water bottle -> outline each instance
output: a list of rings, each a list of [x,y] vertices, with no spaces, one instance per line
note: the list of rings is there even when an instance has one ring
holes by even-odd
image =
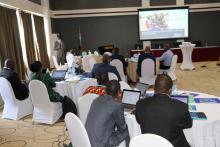
[[[172,89],[172,93],[170,94],[174,95],[178,95],[178,91],[176,86],[177,85],[173,84]]]

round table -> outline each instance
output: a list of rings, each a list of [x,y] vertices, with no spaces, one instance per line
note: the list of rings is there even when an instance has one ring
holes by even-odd
[[[193,103],[191,104],[196,105],[197,112],[203,112],[207,115],[207,120],[193,120],[193,124],[192,128],[186,129],[183,130],[186,138],[189,143],[192,147],[220,147],[220,103]],[[128,126],[129,132],[131,139],[141,133],[140,127],[136,120],[134,115],[126,113],[125,115],[125,119]],[[193,94],[197,95],[193,98],[220,98],[215,96],[197,92],[185,91],[178,91],[178,94]]]

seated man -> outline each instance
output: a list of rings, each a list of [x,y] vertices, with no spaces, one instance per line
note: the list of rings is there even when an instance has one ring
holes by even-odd
[[[80,69],[79,62],[75,55],[74,54],[74,49],[71,49],[68,53],[67,51],[66,58],[66,59],[68,67],[68,73],[77,74],[81,73],[80,72]],[[75,73],[72,73],[73,72]]]
[[[126,123],[125,122],[123,107],[121,103],[121,93],[120,86],[119,82],[115,80],[111,80],[111,81],[107,83],[106,90],[106,95],[98,97],[98,98],[94,100],[90,108],[85,125],[91,144],[92,147],[110,147],[117,146],[124,140],[126,140],[126,146],[128,147],[129,141],[129,135]]]
[[[106,85],[109,81],[108,73],[107,72],[103,72],[99,74],[98,73],[97,79],[98,85],[96,86],[89,86],[85,91],[83,95],[90,93],[98,94],[98,95],[102,96],[106,94],[105,90],[106,86]]]
[[[155,58],[153,54],[151,54],[150,49],[149,45],[148,47],[147,45],[144,50],[144,54],[139,55],[138,60],[137,68],[137,72],[140,78],[142,76],[141,73],[141,66],[142,62],[144,59],[148,59],[148,58],[153,60],[155,64],[155,68],[156,70],[156,65]],[[156,75],[156,71],[155,69],[155,73]]]
[[[119,52],[119,48],[115,48],[111,51],[113,52],[112,57],[111,55],[112,60],[117,59],[121,61],[123,65],[124,74],[127,75],[127,70],[126,69],[128,65],[129,64],[125,61],[124,56],[120,55]]]
[[[151,133],[159,135],[165,138],[171,142],[174,146],[175,147],[190,147],[184,135],[183,130],[184,129],[192,127],[192,120],[190,114],[188,110],[188,106],[184,103],[170,98],[170,95],[173,83],[171,78],[167,75],[158,75],[156,79],[155,84],[154,90],[155,92],[154,96],[143,99],[137,102],[135,115],[137,121],[140,125],[142,133]]]
[[[161,62],[160,65],[160,69],[164,69],[165,70],[170,68],[173,56],[174,55],[170,48],[170,45],[168,44],[166,44],[164,48],[165,52],[161,55],[163,56],[158,57],[157,60]]]
[[[17,73],[14,71],[15,65],[14,61],[11,59],[6,59],[5,62],[3,69],[0,73],[0,77],[4,77],[5,78],[10,82],[14,92],[16,99],[20,100],[24,100],[24,99],[28,98],[29,94],[29,91],[26,85],[24,84],[26,83],[22,83]]]
[[[77,58],[74,56],[74,49],[71,49],[68,53],[67,51],[66,58],[68,66],[69,67],[73,67],[78,68],[79,67]]]
[[[97,78],[97,75],[102,72],[105,71],[105,72],[109,72],[113,73],[117,75],[119,81],[121,81],[121,78],[115,66],[110,65],[111,57],[107,54],[103,54],[103,63],[98,63],[94,65],[92,70],[90,74],[92,75],[89,75],[93,78]]]

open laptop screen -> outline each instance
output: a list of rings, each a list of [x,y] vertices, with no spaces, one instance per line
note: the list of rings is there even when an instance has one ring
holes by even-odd
[[[136,105],[137,101],[140,99],[141,91],[129,90],[125,89],[123,90],[122,103],[132,105]]]
[[[188,104],[188,95],[171,95],[171,98],[174,99],[178,100],[186,104]]]
[[[54,70],[52,73],[52,78],[55,80],[64,80],[65,79],[66,71],[67,70]]]
[[[141,92],[141,96],[143,96],[144,97],[147,90],[148,90],[149,86],[148,84],[142,83],[137,83],[136,85],[136,89],[140,90]]]

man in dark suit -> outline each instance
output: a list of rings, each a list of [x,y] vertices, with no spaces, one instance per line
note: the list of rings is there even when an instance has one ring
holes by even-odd
[[[155,83],[155,87],[154,89],[155,93],[154,96],[147,98],[141,100],[137,102],[136,106],[136,110],[135,114],[137,122],[140,124],[142,133],[151,133],[159,135],[165,138],[171,142],[174,146],[175,147],[190,147],[184,135],[183,130],[184,129],[192,127],[192,121],[188,108],[187,104],[184,103],[170,98],[170,95],[173,83],[172,84],[172,79],[167,75],[159,75],[156,79]]]
[[[149,46],[146,46],[144,50],[144,53],[140,55],[139,54],[137,68],[137,72],[140,78],[142,76],[141,73],[141,65],[143,60],[148,58],[153,60],[155,64],[155,70],[156,68],[156,61],[154,56],[153,55],[152,53],[151,55],[150,48]],[[156,75],[156,70],[155,73]]]
[[[121,81],[121,78],[115,66],[110,65],[111,57],[109,55],[105,54],[103,54],[103,63],[98,63],[94,65],[92,70],[90,74],[91,77],[93,78],[97,78],[97,75],[102,73],[103,71],[108,72],[109,72],[113,73],[117,75],[119,81]]]
[[[14,65],[15,67],[14,61],[11,59],[6,59],[3,69],[0,73],[0,77],[4,77],[6,79],[10,82],[14,92],[16,99],[20,100],[24,100],[24,99],[28,98],[29,94],[29,91],[27,87],[24,83],[22,83],[18,75],[14,70]]]
[[[106,95],[96,98],[91,105],[87,118],[86,122],[85,127],[88,133],[88,134],[91,144],[92,147],[114,147],[118,146],[124,139],[126,142],[126,147],[130,146],[129,145],[129,141],[130,139],[128,129],[125,120],[124,115],[124,111],[123,107],[121,103],[122,98],[121,93],[120,86],[119,82],[115,80],[110,80],[106,85]]]
[[[126,69],[128,65],[129,64],[125,61],[124,56],[120,55],[119,52],[119,48],[114,48],[112,52],[113,52],[112,57],[111,55],[112,60],[117,59],[121,61],[123,65],[124,74],[127,75],[127,70]]]

